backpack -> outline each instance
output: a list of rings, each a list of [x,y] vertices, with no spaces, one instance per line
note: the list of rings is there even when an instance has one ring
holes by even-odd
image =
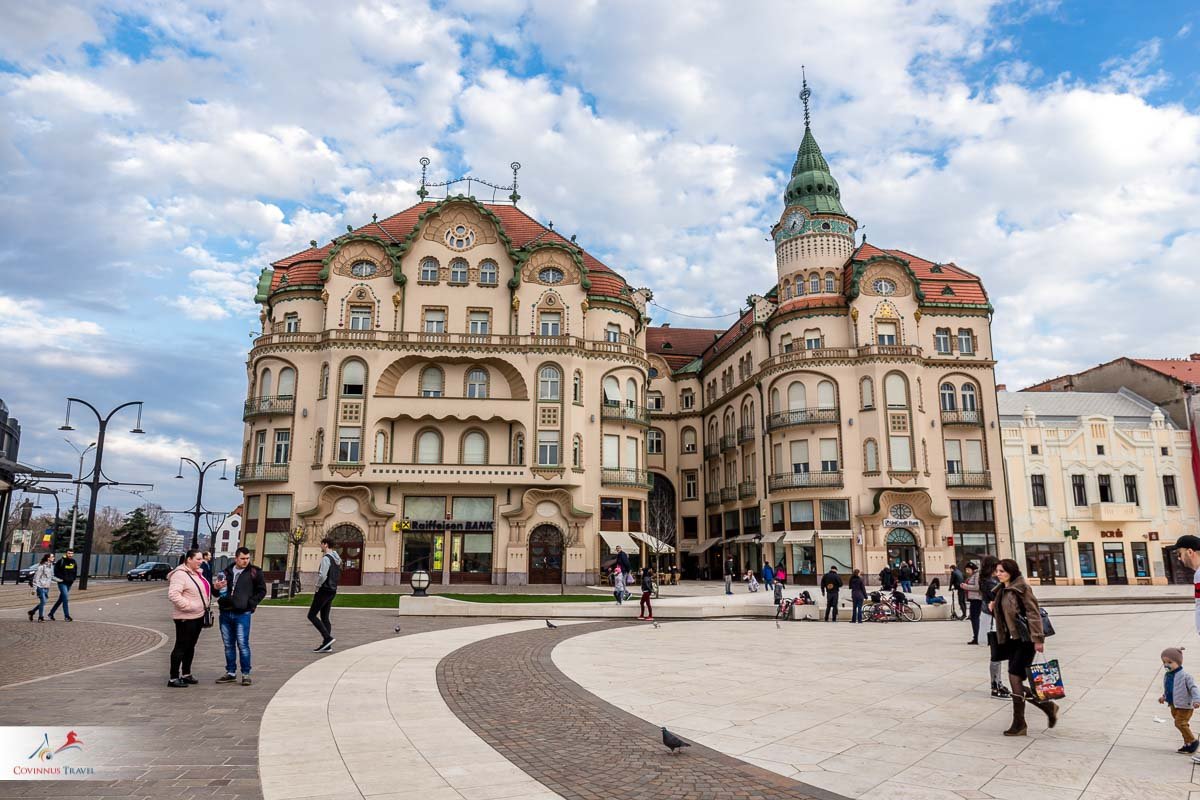
[[[340,562],[330,557],[330,553],[322,557],[329,559],[329,568],[324,583],[319,588],[334,590],[338,589],[338,583],[340,576],[341,567]]]

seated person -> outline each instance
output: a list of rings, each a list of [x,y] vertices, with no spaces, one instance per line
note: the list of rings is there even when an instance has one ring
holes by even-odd
[[[760,589],[760,585],[756,577],[753,573],[748,573],[747,579],[749,591],[752,592],[756,592]]]
[[[934,576],[931,580],[928,586],[925,597],[927,605],[931,605],[946,604],[946,599],[936,594],[940,588],[940,579]]]

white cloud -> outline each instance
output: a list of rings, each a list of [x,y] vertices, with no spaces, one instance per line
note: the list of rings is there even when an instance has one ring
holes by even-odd
[[[1102,64],[1101,68],[1107,70],[1105,86],[1139,95],[1144,95],[1169,85],[1170,79],[1164,70],[1158,69],[1151,72],[1152,68],[1159,59],[1161,48],[1161,39],[1155,38],[1143,43],[1131,56],[1111,58]]]
[[[43,113],[58,114],[75,110],[90,114],[103,114],[126,115],[134,113],[138,110],[130,99],[79,76],[56,71],[45,71],[27,77],[17,77],[12,80],[11,94],[29,108]]]
[[[0,295],[0,340],[4,340],[10,363],[26,362],[56,373],[72,370],[107,377],[118,377],[128,373],[131,366],[127,359],[113,352],[113,343],[105,329],[93,321],[58,315],[42,301]]]

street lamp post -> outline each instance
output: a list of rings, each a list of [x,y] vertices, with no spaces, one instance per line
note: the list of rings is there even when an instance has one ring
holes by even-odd
[[[205,477],[207,470],[218,464],[224,465],[227,460],[223,458],[212,462],[205,462],[199,463],[187,457],[181,457],[178,473],[175,477],[182,480],[182,466],[185,461],[196,469],[199,475],[195,505],[191,510],[185,512],[193,515],[194,521],[191,545],[191,549],[199,549],[198,537],[200,518],[204,513],[202,503],[202,495]],[[228,480],[223,466],[222,475],[219,480]]]
[[[292,576],[289,587],[289,598],[293,597],[298,593],[300,588],[299,581],[299,556],[300,546],[304,538],[304,529],[300,526],[298,526],[289,532],[288,536],[293,549],[293,557]]]
[[[70,424],[70,415],[72,404],[77,403],[89,409],[96,417],[98,424],[95,458],[91,478],[88,483],[90,491],[89,508],[86,533],[84,541],[83,562],[79,578],[79,590],[87,590],[94,533],[95,519],[99,489],[103,486],[112,485],[116,482],[102,480],[102,461],[107,425],[115,414],[126,407],[138,406],[137,426],[129,432],[136,434],[145,434],[141,427],[141,420],[143,401],[130,401],[117,406],[106,415],[102,415],[92,404],[77,398],[67,398],[66,420],[59,430],[68,431],[75,430]]]
[[[70,548],[74,550],[77,523],[78,519],[78,506],[81,487],[83,463],[87,453],[96,447],[96,443],[92,443],[82,450],[81,450],[72,442],[68,439],[64,439],[79,455],[79,466],[77,474],[75,497],[72,509],[72,515],[71,530],[69,544]]]

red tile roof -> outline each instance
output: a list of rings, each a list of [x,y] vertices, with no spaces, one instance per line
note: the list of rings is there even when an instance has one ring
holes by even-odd
[[[848,307],[848,301],[844,295],[817,295],[793,298],[779,305],[775,313],[779,314],[801,309],[831,307]]]
[[[725,332],[721,329],[700,329],[661,326],[647,328],[647,348],[649,352],[664,355],[677,355],[688,356],[688,363],[713,344],[714,340]]]
[[[590,293],[604,296],[619,297],[628,284],[609,267],[556,232],[544,226],[517,207],[507,204],[482,204],[498,217],[514,248],[519,249],[535,242],[556,242],[579,250],[592,283]],[[271,289],[277,288],[286,273],[290,284],[317,282],[322,262],[334,245],[330,243],[323,246],[305,250],[272,263],[275,272]],[[424,201],[389,217],[369,223],[354,230],[352,234],[373,236],[391,242],[402,242],[413,230],[418,223],[420,215],[437,204],[432,201]]]
[[[1200,383],[1200,354],[1195,354],[1187,359],[1131,359],[1133,362],[1158,372],[1179,381],[1189,383]]]
[[[852,260],[861,261],[876,256],[890,256],[906,260],[920,284],[926,303],[951,303],[986,306],[989,302],[979,277],[951,263],[938,264],[898,249],[886,250],[865,242],[852,254]],[[851,270],[845,272],[845,284],[848,290]],[[952,294],[944,292],[948,286]]]
[[[743,314],[741,318],[722,334],[718,340],[710,345],[702,355],[710,357],[725,351],[746,333],[750,331],[754,318],[754,309],[750,308]]]

